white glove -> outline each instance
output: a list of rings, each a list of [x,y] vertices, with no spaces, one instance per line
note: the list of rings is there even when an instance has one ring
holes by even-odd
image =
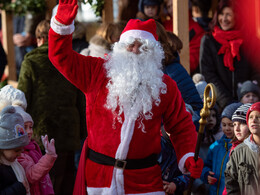
[[[48,135],[44,135],[46,136],[41,136],[42,142],[45,149],[46,154],[52,155],[56,155],[55,142],[54,138],[53,140],[52,138],[49,143],[48,139]]]

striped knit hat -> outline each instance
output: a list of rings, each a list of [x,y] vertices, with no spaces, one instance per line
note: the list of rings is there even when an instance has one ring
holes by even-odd
[[[253,103],[248,103],[244,104],[237,108],[235,112],[233,113],[232,118],[232,122],[238,121],[239,122],[246,124],[246,115],[248,110],[252,104]]]

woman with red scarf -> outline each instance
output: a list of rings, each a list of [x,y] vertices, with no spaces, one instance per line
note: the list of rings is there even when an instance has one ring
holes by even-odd
[[[235,5],[235,0],[221,0],[219,3],[213,19],[211,23],[211,32],[205,35],[202,39],[200,51],[200,72],[204,75],[207,82],[215,84],[218,94],[217,99],[217,103],[221,110],[227,105],[234,101],[238,100],[236,91],[238,82],[243,82],[247,80],[257,80],[260,84],[260,74],[254,69],[252,64],[249,61],[245,54],[245,49],[242,44],[247,40],[243,40],[239,27],[241,27],[236,20]]]

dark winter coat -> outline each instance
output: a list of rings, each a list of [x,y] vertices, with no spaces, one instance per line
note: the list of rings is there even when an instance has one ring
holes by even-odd
[[[164,130],[163,132],[162,130],[163,135],[161,137],[161,152],[158,157],[158,162],[161,168],[162,174],[162,178],[164,181],[173,182],[175,183],[176,187],[175,195],[182,195],[185,190],[187,189],[189,182],[189,178],[187,175],[183,175],[180,170],[179,171],[178,164],[176,154],[172,144],[169,138]]]
[[[0,195],[24,195],[26,194],[26,190],[24,186],[21,182],[18,181],[12,168],[11,167],[6,165],[0,164]]]
[[[219,55],[218,54],[219,49],[221,48],[221,44],[214,39],[212,35],[207,34],[203,37],[201,42],[200,57],[200,69],[201,73],[205,76],[205,80],[209,83],[213,83],[217,89],[217,103],[221,110],[227,105],[238,99],[236,91],[237,91],[237,86],[239,82],[243,82],[247,80],[257,80],[260,84],[260,74],[255,70],[253,68],[252,64],[250,64],[243,51],[243,46],[240,50],[241,61],[238,61],[235,57],[234,61],[234,65],[235,71],[233,72],[229,70],[229,68],[224,65],[223,54]]]
[[[179,55],[172,63],[164,67],[164,73],[170,76],[177,84],[178,88],[180,91],[184,102],[192,106],[193,110],[198,112],[202,109],[203,105],[202,101],[199,95],[194,83],[184,67],[180,64],[180,62]]]
[[[59,73],[53,66],[48,57],[48,45],[44,44],[27,54],[23,62],[18,83],[18,88],[24,92],[28,103],[27,111],[32,117],[34,121],[34,135],[40,136],[43,135],[48,134],[49,138],[55,138],[56,151],[63,152],[73,151],[80,148],[80,131],[86,132],[85,125],[85,101],[81,92]]]

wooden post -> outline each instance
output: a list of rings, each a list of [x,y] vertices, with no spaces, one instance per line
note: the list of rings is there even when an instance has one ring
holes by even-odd
[[[8,80],[17,81],[16,69],[15,58],[15,53],[13,41],[13,16],[12,12],[9,12],[2,10],[1,14],[2,16],[2,24],[3,42],[3,47],[7,55],[8,65]]]
[[[180,54],[181,64],[184,66],[188,73],[190,73],[189,53],[189,21],[188,4],[188,0],[173,0],[173,32],[180,38],[183,43],[183,49],[182,49]]]
[[[113,0],[105,0],[104,8],[102,12],[102,22],[105,23],[113,22],[114,21],[113,12]]]

